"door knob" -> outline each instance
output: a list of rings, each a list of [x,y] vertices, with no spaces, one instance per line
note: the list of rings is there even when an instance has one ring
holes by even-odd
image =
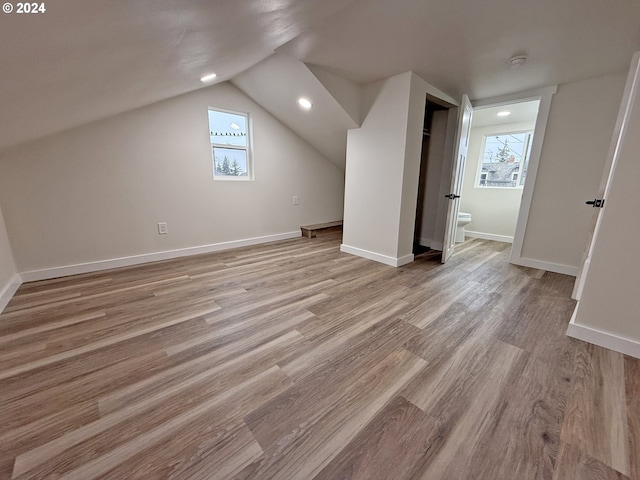
[[[458,198],[460,198],[460,195],[456,195],[451,193],[450,194],[444,195],[444,197],[452,200]]]
[[[593,208],[602,208],[604,204],[605,200],[603,199],[593,199],[595,200],[587,201],[586,200],[585,204],[593,206]]]

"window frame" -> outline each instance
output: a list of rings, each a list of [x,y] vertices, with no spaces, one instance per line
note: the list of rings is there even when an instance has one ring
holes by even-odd
[[[531,147],[534,137],[535,129],[523,129],[525,130],[502,131],[487,133],[483,133],[481,148],[479,153],[477,169],[474,181],[474,188],[486,190],[487,189],[518,189],[522,190],[524,187],[524,183],[520,174],[524,170],[522,162],[519,163],[517,186],[494,186],[482,185],[480,184],[481,178],[482,171],[487,138],[489,137],[504,136],[522,134],[528,134],[527,141],[524,147],[525,156],[529,152],[529,156],[526,161],[530,163],[531,157]],[[514,172],[511,172],[510,178],[512,177]]]
[[[253,136],[252,125],[252,118],[250,112],[240,112],[222,108],[216,107],[209,105],[207,109],[207,123],[209,135],[209,146],[211,158],[212,174],[214,181],[253,181],[255,178],[254,174],[253,155],[253,145],[252,140]],[[209,111],[211,111],[244,117],[246,122],[246,146],[220,144],[211,142],[211,126],[209,122]],[[215,151],[215,147],[220,148],[245,151],[247,160],[247,176],[216,175]]]

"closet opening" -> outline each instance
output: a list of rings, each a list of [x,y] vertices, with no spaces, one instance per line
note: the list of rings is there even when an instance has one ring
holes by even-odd
[[[421,161],[414,235],[414,256],[429,250],[442,251],[445,232],[447,208],[447,201],[444,197],[449,187],[451,176],[451,161],[453,154],[453,143],[458,109],[428,95],[426,101],[423,128]]]

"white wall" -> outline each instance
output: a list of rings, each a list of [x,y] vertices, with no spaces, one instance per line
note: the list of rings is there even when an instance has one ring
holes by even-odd
[[[640,94],[640,80],[636,79],[636,91],[631,100],[632,108],[623,132],[618,158],[603,208],[600,215],[598,232],[594,240],[590,265],[586,273],[583,291],[569,330],[569,334],[640,358],[640,316],[638,306],[638,297],[640,281],[640,250],[637,245],[640,234],[639,212],[640,208],[640,163],[637,158],[640,147]]]
[[[78,128],[9,150],[0,157],[0,199],[17,266],[21,272],[204,245],[296,231],[303,224],[342,219],[343,172],[231,84],[223,83]],[[207,106],[251,113],[253,124],[255,181],[213,181],[207,118]],[[168,222],[169,235],[158,236],[156,223]],[[299,195],[300,205],[292,206],[292,195]]]
[[[478,171],[478,166],[483,154],[482,149],[483,136],[487,135],[518,131],[533,130],[535,126],[535,120],[528,122],[522,122],[472,128],[461,196],[460,210],[472,214],[472,221],[466,226],[466,230],[496,236],[513,238],[515,231],[522,193],[522,189],[475,187]]]
[[[360,129],[348,130],[345,184],[343,246],[394,259],[398,259],[399,219],[400,215],[411,78],[411,73],[405,73],[365,87],[364,96],[370,107]]]
[[[15,291],[19,283],[19,279],[16,275],[17,271],[15,266],[12,252],[5,226],[2,210],[0,208],[0,313],[8,302]]]
[[[345,196],[343,250],[388,264],[398,266],[414,260],[412,254],[421,153],[425,103],[427,92],[447,101],[454,101],[428,84],[412,72],[407,72],[364,87],[363,111],[367,112],[361,128],[349,130],[347,144],[347,158],[345,176]]]
[[[583,203],[593,197],[597,191],[610,142],[627,74],[617,74],[560,85],[553,99],[539,165],[535,187],[522,250],[522,257],[578,268],[586,245],[593,211]]]

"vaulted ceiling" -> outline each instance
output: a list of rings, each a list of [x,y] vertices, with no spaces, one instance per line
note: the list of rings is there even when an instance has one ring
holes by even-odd
[[[0,150],[5,147],[188,92],[206,86],[199,80],[205,73],[216,72],[218,81],[227,80],[271,55],[275,49],[318,24],[347,5],[350,0],[147,0],[45,0],[46,12],[41,14],[0,14]]]
[[[274,51],[360,83],[377,80],[412,69],[430,83],[453,96],[467,91],[472,98],[481,98],[626,70],[633,51],[640,49],[640,0],[538,0],[534,2],[514,2],[510,0],[246,0],[233,2],[221,0],[131,0],[120,2],[109,0],[57,0],[46,2],[46,14],[0,14],[0,149],[203,87],[199,77],[211,71],[218,73],[217,82],[233,78],[272,55]],[[510,70],[505,63],[512,54],[526,53],[530,60],[521,69]]]

